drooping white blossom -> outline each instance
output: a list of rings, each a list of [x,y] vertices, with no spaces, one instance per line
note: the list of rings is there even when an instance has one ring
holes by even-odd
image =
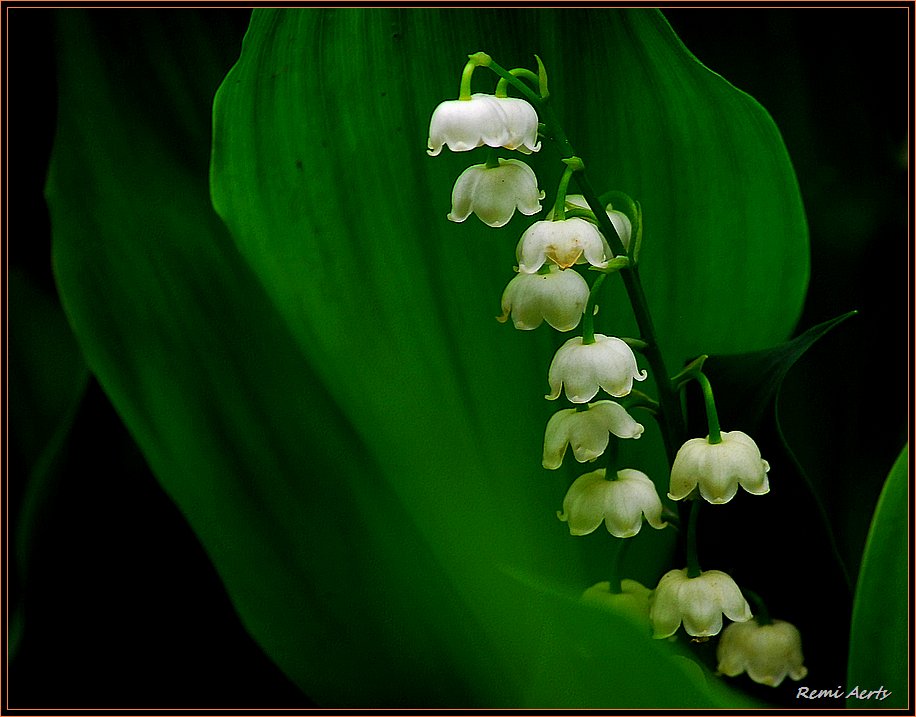
[[[490,168],[485,164],[474,165],[465,170],[457,179],[452,192],[452,209],[447,218],[454,222],[464,222],[472,212],[488,226],[500,227],[508,223],[517,208],[522,214],[530,216],[541,210],[540,199],[544,199],[544,192],[539,190],[535,173],[527,164],[519,160],[499,158],[499,166]]]
[[[613,401],[605,400],[588,405],[588,410],[564,409],[557,412],[549,419],[545,433],[543,456],[543,467],[550,470],[560,468],[568,446],[572,446],[575,459],[581,463],[594,460],[604,453],[608,445],[610,434],[623,438],[639,438],[644,430],[644,426],[633,419],[624,407]]]
[[[698,577],[690,578],[686,569],[668,571],[660,580],[651,598],[650,612],[655,638],[665,638],[674,634],[682,623],[687,634],[696,637],[712,637],[722,630],[723,615],[734,622],[745,622],[753,617],[749,606],[735,582],[726,573],[716,570],[703,571]]]
[[[804,664],[800,633],[794,625],[781,620],[774,620],[768,624],[761,624],[755,619],[746,622],[730,624],[723,632],[717,648],[718,672],[733,677],[745,672],[757,683],[775,687],[779,686],[787,676],[796,681],[803,679],[808,672]]]
[[[574,217],[569,219],[556,221],[538,221],[526,230],[518,243],[516,253],[520,273],[535,273],[548,261],[564,269],[568,268],[576,264],[588,263],[596,267],[605,268],[613,256],[607,242],[595,226],[584,219]]]
[[[647,377],[646,371],[639,371],[633,350],[621,339],[595,333],[595,343],[583,344],[582,337],[571,338],[558,349],[549,368],[548,379],[552,392],[545,397],[551,400],[557,399],[564,388],[567,399],[574,403],[587,403],[602,389],[615,398],[630,394],[634,380],[641,381]]]
[[[608,204],[605,210],[607,215],[614,227],[625,249],[629,249],[629,245],[632,234],[632,224],[626,214],[617,210],[611,209],[612,205]],[[567,194],[565,198],[565,207],[567,210],[572,209],[578,209],[591,210],[583,196],[578,194]],[[552,207],[545,218],[551,221],[554,217],[554,210]]]
[[[563,501],[563,510],[557,513],[559,519],[567,523],[571,534],[577,536],[586,535],[592,532],[604,521],[608,531],[618,538],[632,537],[640,531],[644,517],[654,529],[662,529],[668,524],[661,519],[662,504],[652,481],[642,472],[632,469],[623,469],[616,472],[617,480],[607,480],[605,469],[599,469],[578,477],[570,487]]]
[[[501,147],[526,153],[535,152],[541,148],[537,140],[538,118],[535,109],[525,100],[517,98],[501,98],[486,94],[476,93],[466,100],[451,100],[440,103],[433,112],[430,124],[428,144],[428,155],[437,156],[445,144],[452,151],[466,151],[482,146]]]
[[[767,461],[762,459],[756,443],[746,434],[740,431],[723,432],[720,443],[712,444],[705,438],[690,439],[679,449],[671,470],[669,497],[674,500],[682,500],[698,487],[701,496],[711,504],[726,504],[736,495],[739,485],[751,494],[760,495],[770,492],[767,474],[770,468]]]
[[[509,283],[504,291],[501,303],[503,314],[496,319],[504,323],[510,314],[515,328],[522,330],[533,330],[545,321],[557,331],[568,331],[574,329],[582,318],[589,296],[589,287],[584,278],[574,270],[564,271],[552,266],[549,273],[517,274]]]

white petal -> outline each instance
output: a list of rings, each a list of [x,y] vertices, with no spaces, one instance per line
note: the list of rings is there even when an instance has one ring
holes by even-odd
[[[579,477],[570,487],[564,499],[562,513],[558,512],[560,520],[568,522],[570,533],[577,536],[585,535],[594,531],[605,518],[605,508],[608,490],[613,484],[605,479],[603,468]]]
[[[681,623],[682,615],[679,603],[679,587],[687,580],[686,569],[668,571],[660,580],[650,599],[650,616],[653,626],[653,636],[657,639],[667,638],[676,632]]]
[[[552,415],[546,425],[542,464],[545,469],[552,470],[558,469],[561,465],[567,449],[570,419],[577,413],[576,409],[562,409]]]
[[[633,419],[623,406],[613,401],[605,400],[594,403],[590,406],[589,413],[593,413],[596,419],[600,418],[607,431],[621,438],[639,438],[644,432],[644,426]]]
[[[485,165],[478,164],[467,168],[457,179],[452,191],[452,211],[446,216],[450,220],[456,222],[463,222],[473,211],[475,193],[481,177],[485,169]]]

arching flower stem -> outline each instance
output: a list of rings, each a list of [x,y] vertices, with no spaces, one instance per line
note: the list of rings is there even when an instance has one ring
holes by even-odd
[[[553,221],[562,221],[566,219],[566,211],[565,206],[567,193],[569,182],[574,172],[582,170],[585,166],[576,156],[565,160],[566,167],[559,183],[553,211]]]
[[[700,370],[696,376],[697,380],[701,387],[703,394],[706,411],[709,430],[708,442],[714,445],[722,442],[720,427],[713,393],[711,385],[707,377]]]
[[[472,95],[471,88],[471,82],[474,71],[480,64],[473,59],[470,59],[466,64],[462,72],[458,100],[470,101]]]
[[[538,75],[527,69],[523,68],[517,68],[509,71],[510,75],[517,77],[523,77],[537,85],[539,85],[539,79]],[[507,90],[508,82],[505,78],[501,78],[498,82],[494,93],[496,97],[503,98],[507,96]]]

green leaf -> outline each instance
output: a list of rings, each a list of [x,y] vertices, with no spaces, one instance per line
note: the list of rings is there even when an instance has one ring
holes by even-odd
[[[739,422],[733,426],[747,432],[753,433],[773,408],[783,381],[791,368],[812,345],[841,323],[858,313],[853,311],[812,327],[792,340],[764,350],[731,355],[713,355],[703,364],[703,370],[714,384],[716,391],[717,406],[721,414]]]
[[[856,696],[846,698],[847,707],[892,709],[907,707],[911,673],[907,667],[911,632],[909,624],[908,588],[910,584],[908,550],[910,545],[908,512],[909,462],[907,444],[893,465],[880,496],[869,531],[854,599],[849,654],[847,690],[857,689]],[[891,693],[878,702],[877,695],[865,700],[864,695],[881,687]]]
[[[438,456],[421,456],[380,428],[392,412],[409,420],[399,428],[412,435],[434,428],[443,453],[503,467],[506,486],[524,465],[531,472],[549,411],[540,398],[552,352],[563,339],[542,331],[520,336],[492,322],[502,289],[513,275],[514,248],[526,222],[520,216],[498,231],[472,218],[458,226],[445,220],[453,180],[475,159],[474,152],[426,156],[429,116],[440,101],[455,97],[464,57],[482,48],[505,66],[520,66],[540,55],[551,74],[551,102],[568,120],[570,136],[598,189],[622,190],[641,203],[645,226],[640,268],[669,367],[698,352],[746,351],[784,341],[797,318],[808,280],[807,234],[798,188],[779,133],[761,106],[694,60],[657,11],[493,11],[347,9],[255,12],[241,57],[221,87],[215,102],[211,183],[213,200],[239,247],[325,383],[334,386],[348,415],[383,464],[412,465],[409,474],[440,471]],[[596,331],[632,337],[636,330],[621,284],[614,279],[601,301]],[[632,449],[641,467],[663,487],[667,469],[656,432]],[[547,147],[530,160],[546,190],[551,193],[563,166]],[[654,559],[645,554],[643,580],[655,579],[664,544],[653,543]],[[354,331],[360,337],[360,371],[339,359],[350,351]],[[474,89],[492,91],[497,78],[478,68]],[[392,341],[411,350],[392,350]]]

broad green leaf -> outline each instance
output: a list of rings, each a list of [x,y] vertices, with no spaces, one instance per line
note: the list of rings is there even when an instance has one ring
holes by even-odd
[[[855,696],[847,696],[847,708],[907,708],[912,672],[908,669],[909,641],[912,635],[909,624],[908,589],[910,585],[908,550],[911,546],[909,531],[910,480],[908,446],[905,446],[888,475],[871,523],[858,580],[853,608],[847,687],[850,693],[855,689]],[[871,692],[882,688],[890,693],[880,700]]]
[[[471,218],[459,226],[446,221],[452,183],[480,153],[425,155],[429,118],[439,101],[456,97],[459,74],[467,53],[483,48],[506,66],[530,64],[537,52],[548,65],[553,106],[568,120],[570,135],[599,189],[622,189],[642,203],[646,227],[641,256],[642,274],[669,369],[696,353],[745,351],[784,341],[796,322],[808,278],[807,234],[797,184],[777,129],[759,104],[698,63],[678,41],[659,12],[648,10],[555,11],[351,10],[256,11],[239,60],[216,96],[211,180],[213,203],[301,346],[379,460],[423,475],[441,470],[439,455],[417,454],[411,443],[395,440],[390,429],[429,436],[443,454],[502,468],[507,487],[512,473],[537,471],[534,458],[549,410],[540,399],[551,354],[562,338],[542,330],[523,336],[493,322],[502,289],[512,276],[515,245],[526,223],[520,216],[498,231]],[[598,331],[631,336],[636,330],[620,284],[613,281],[599,313]],[[666,469],[657,432],[651,432],[630,452],[662,488]],[[530,159],[550,198],[562,166],[550,148]],[[479,69],[474,88],[491,92],[496,78]],[[419,489],[404,497],[423,509],[433,497]],[[354,334],[359,337],[360,369],[354,372],[349,361]],[[646,562],[645,580],[658,575],[658,557]],[[651,553],[664,552],[664,540],[653,535]],[[469,518],[453,509],[448,517],[465,526]],[[387,417],[393,413],[407,420],[394,427]],[[473,500],[497,511],[504,512],[496,502]]]

